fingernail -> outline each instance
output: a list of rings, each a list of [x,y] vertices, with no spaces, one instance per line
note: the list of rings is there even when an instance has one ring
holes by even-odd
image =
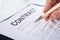
[[[54,18],[52,21],[52,22],[56,22],[55,21],[57,18],[55,14],[53,14]]]
[[[55,23],[57,19],[58,20],[57,16],[54,14],[54,21]]]
[[[57,17],[54,13],[54,19],[57,19]]]

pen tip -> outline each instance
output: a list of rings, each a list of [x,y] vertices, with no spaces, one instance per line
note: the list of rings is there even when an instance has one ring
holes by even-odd
[[[44,17],[40,16],[34,23],[35,23],[42,19]]]

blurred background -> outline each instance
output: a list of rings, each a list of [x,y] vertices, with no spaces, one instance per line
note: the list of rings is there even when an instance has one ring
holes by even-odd
[[[12,15],[18,11],[22,9],[29,4],[32,3],[38,4],[45,5],[45,0],[0,0],[0,21],[1,21],[7,18]]]

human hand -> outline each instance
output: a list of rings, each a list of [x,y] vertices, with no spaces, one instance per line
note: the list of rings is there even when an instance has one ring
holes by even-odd
[[[60,0],[46,0],[46,4],[43,11],[45,13],[51,8],[55,5],[60,2]],[[60,10],[58,9],[53,12],[47,17],[44,19],[47,21],[50,19],[53,21],[55,18],[60,19]]]

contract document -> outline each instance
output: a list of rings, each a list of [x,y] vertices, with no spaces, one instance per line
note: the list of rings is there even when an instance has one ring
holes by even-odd
[[[14,40],[60,40],[60,21],[59,20],[55,20],[54,22],[49,21],[51,20],[47,21],[46,21],[43,19],[38,22],[34,23],[36,19],[40,17],[43,13],[43,10],[44,6],[42,5],[32,3],[32,4],[27,5],[26,7],[21,10],[17,12],[13,15],[4,20],[0,22],[0,34],[6,35],[7,36],[13,39]]]

